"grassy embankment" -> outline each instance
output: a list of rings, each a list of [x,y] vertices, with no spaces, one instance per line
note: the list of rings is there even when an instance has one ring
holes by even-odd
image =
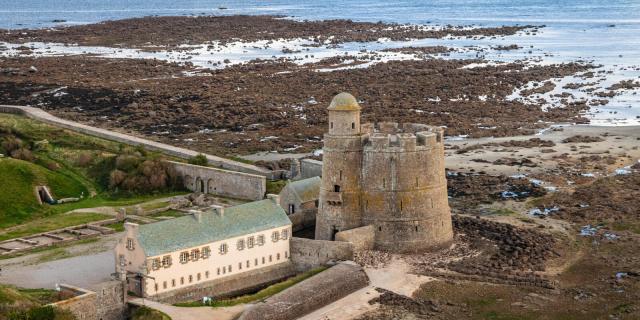
[[[33,156],[26,160],[7,157],[6,145],[0,146],[0,153],[5,153],[5,157],[0,159],[0,240],[32,234],[109,218],[108,215],[93,213],[60,214],[76,209],[104,206],[126,206],[181,193],[165,189],[159,192],[119,192],[109,189],[108,172],[97,172],[103,168],[89,164],[79,164],[83,157],[96,163],[101,159],[113,157],[127,151],[127,147],[117,143],[61,129],[26,118],[12,115],[0,115],[0,142],[18,138]],[[84,197],[80,201],[54,205],[38,203],[34,189],[37,185],[47,185],[56,199],[72,197]]]
[[[65,320],[72,320],[76,318],[67,311],[56,309],[45,305],[65,298],[56,291],[43,289],[25,289],[4,285],[0,285],[0,320],[44,319]]]

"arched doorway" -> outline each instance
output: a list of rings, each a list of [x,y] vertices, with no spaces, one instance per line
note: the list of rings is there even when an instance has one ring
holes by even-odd
[[[197,177],[195,182],[194,191],[203,193],[205,192],[204,185],[204,181],[199,177]]]

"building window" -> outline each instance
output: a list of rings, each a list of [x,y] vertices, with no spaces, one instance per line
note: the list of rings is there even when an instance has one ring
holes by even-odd
[[[167,282],[165,281],[163,281],[163,289],[167,289]]]
[[[248,259],[246,262],[246,268],[250,268],[250,262]]]
[[[288,229],[284,229],[283,231],[282,229],[281,235],[281,239],[283,240],[287,240],[288,238]]]
[[[278,254],[277,252],[276,259],[279,260],[280,260],[280,256],[281,257],[279,252]]]
[[[255,239],[252,235],[251,237],[248,237],[247,242],[247,246],[249,249],[254,247],[255,243]]]
[[[223,274],[226,274],[226,266],[223,266],[222,271]]]
[[[176,285],[176,283],[175,279],[173,279],[171,280],[172,286],[173,287],[177,286]]]
[[[205,278],[207,278],[208,280],[209,276],[209,271],[206,271],[205,274]]]
[[[193,281],[193,276],[191,275],[189,275],[188,278],[189,283],[192,283]]]
[[[241,251],[242,250],[243,250],[245,246],[245,242],[244,239],[239,239],[237,242],[237,250]]]
[[[197,273],[197,281],[200,281],[201,279],[201,273]]]
[[[242,262],[239,262],[238,265],[238,269],[241,270],[242,270]]]
[[[288,258],[288,252],[286,251],[285,250],[284,255],[285,259]]]
[[[220,254],[224,255],[225,254],[228,252],[228,245],[226,243],[222,243],[219,248],[219,250]]]
[[[132,238],[127,238],[126,243],[126,248],[129,250],[134,250],[134,243]]]
[[[319,200],[315,200],[315,207],[318,208],[319,206]]]
[[[151,262],[152,268],[153,270],[157,270],[160,269],[161,263],[161,262],[160,258],[153,258]]]
[[[209,246],[204,246],[206,247],[202,247],[201,252],[202,258],[205,259],[209,258],[211,254],[211,250]]]
[[[355,124],[353,121],[351,125],[353,130],[354,128],[355,130]]]
[[[280,236],[278,231],[273,231],[272,235],[271,237],[273,242],[277,242],[279,240]]]
[[[262,257],[262,264],[266,264],[264,263],[266,262],[265,257]]]
[[[228,267],[229,272],[232,272],[232,267],[230,264]]]
[[[254,261],[254,266],[257,266],[258,265],[258,261],[257,257]]]
[[[289,204],[289,214],[294,214],[295,212],[295,204]]]
[[[180,284],[183,285],[184,285],[184,277],[181,277],[180,280]]]
[[[155,291],[157,292],[159,288],[158,289],[158,284],[157,283],[153,286],[155,287]]]
[[[330,122],[330,128],[333,129],[333,122]]]
[[[171,256],[167,255],[162,257],[162,267],[167,268],[169,268],[170,267],[172,263],[171,262]]]
[[[196,261],[199,260],[200,256],[200,250],[198,249],[194,249],[192,250],[191,251],[191,259],[192,261]]]
[[[334,185],[334,192],[340,192],[340,186],[338,185]]]
[[[125,267],[126,266],[126,262],[125,255],[119,255],[119,262],[121,267]]]
[[[188,262],[189,257],[189,253],[186,251],[180,253],[180,262],[184,264]]]
[[[217,268],[217,275],[220,275],[221,271],[220,273],[220,268]]]
[[[269,255],[269,261],[271,264],[272,260],[272,255]]]
[[[340,170],[339,173],[339,179],[341,182],[342,178],[342,170]]]
[[[258,235],[257,238],[257,245],[260,246],[264,245],[265,241],[264,235]]]

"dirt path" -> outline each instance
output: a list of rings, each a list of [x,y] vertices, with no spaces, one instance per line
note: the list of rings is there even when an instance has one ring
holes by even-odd
[[[169,316],[174,320],[230,320],[234,319],[244,310],[245,306],[241,305],[229,307],[211,308],[213,307],[177,307],[145,299],[135,298],[128,301],[129,303],[140,306],[146,306],[157,310],[163,312]]]
[[[406,262],[396,258],[384,267],[380,268],[364,268],[370,280],[370,285],[355,292],[339,300],[300,318],[300,320],[343,320],[352,319],[378,307],[367,302],[381,294],[374,288],[381,288],[395,292],[402,295],[411,296],[423,283],[434,280],[432,278],[410,274],[410,267]]]

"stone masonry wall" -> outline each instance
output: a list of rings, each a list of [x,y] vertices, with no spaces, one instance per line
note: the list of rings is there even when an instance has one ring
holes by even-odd
[[[306,239],[304,238],[292,237],[290,244],[291,258],[297,270],[302,271],[308,270],[325,264],[330,261],[348,260],[352,260],[354,250],[352,244],[345,242]]]
[[[314,226],[316,217],[317,209],[307,209],[300,212],[295,213],[288,216],[292,223],[292,232],[295,232]]]
[[[97,315],[97,297],[95,292],[69,285],[61,284],[59,286],[61,291],[70,293],[76,295],[71,298],[53,303],[51,305],[57,308],[68,310],[78,319],[87,320],[98,320]]]
[[[322,161],[315,160],[311,159],[301,159],[300,162],[300,179],[305,179],[313,177],[322,175]]]
[[[182,175],[185,185],[189,190],[242,199],[251,200],[259,200],[263,199],[266,192],[266,178],[263,176],[200,166],[183,163],[168,161],[173,164],[176,171]]]
[[[223,298],[251,292],[264,286],[272,284],[289,277],[295,275],[296,271],[292,263],[288,262],[275,265],[222,278],[201,283],[181,289],[173,290],[167,293],[155,295],[151,299],[161,302],[171,304],[179,302],[192,301],[199,300],[203,297]]]
[[[258,303],[248,309],[240,316],[239,320],[283,320],[296,319],[311,312],[346,296],[351,293],[368,285],[369,280],[366,274],[362,268],[354,263],[341,263],[291,287],[267,299],[263,303]]]
[[[121,320],[125,318],[126,309],[125,300],[125,292],[123,283],[120,281],[107,281],[99,284],[93,287],[96,293],[97,307],[97,319],[102,320]]]
[[[375,230],[374,226],[371,225],[340,232],[336,233],[336,241],[348,242],[352,244],[355,251],[364,250],[372,250],[374,247]]]

